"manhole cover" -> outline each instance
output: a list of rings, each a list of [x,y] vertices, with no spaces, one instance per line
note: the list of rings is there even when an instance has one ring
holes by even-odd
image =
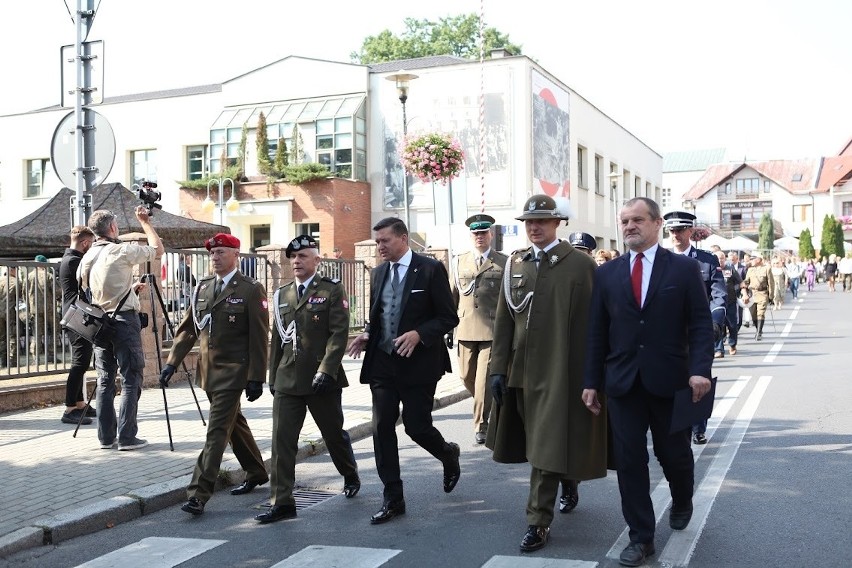
[[[293,490],[293,494],[296,504],[296,510],[302,510],[315,505],[338,495],[339,493],[320,490],[302,489]],[[267,499],[252,507],[255,509],[264,510],[269,509],[271,502]]]

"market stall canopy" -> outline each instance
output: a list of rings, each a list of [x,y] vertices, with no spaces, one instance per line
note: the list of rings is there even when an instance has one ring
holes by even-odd
[[[758,243],[741,235],[739,235],[728,240],[729,250],[748,251],[754,250],[758,248]]]
[[[796,252],[799,250],[799,239],[791,236],[785,236],[774,241],[773,245],[775,249]]]
[[[71,189],[63,188],[40,208],[14,223],[0,227],[0,257],[13,258],[31,258],[35,255],[61,256],[69,242],[68,234],[72,225],[70,201],[74,193]],[[154,214],[152,224],[167,248],[200,248],[204,246],[204,241],[219,232],[231,233],[228,227],[195,220],[157,209]],[[116,215],[120,234],[141,231],[141,226],[136,218],[134,211],[139,202],[135,194],[119,183],[98,185],[92,192],[92,210],[108,209]]]
[[[700,249],[709,250],[711,246],[718,245],[722,250],[726,251],[731,249],[730,241],[720,235],[716,234],[712,234],[698,244]]]

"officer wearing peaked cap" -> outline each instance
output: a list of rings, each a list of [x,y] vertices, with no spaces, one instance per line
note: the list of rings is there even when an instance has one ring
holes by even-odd
[[[547,543],[559,486],[564,481],[564,508],[560,499],[560,511],[568,512],[578,503],[577,482],[606,476],[606,412],[593,417],[581,400],[588,314],[596,265],[589,256],[556,237],[557,228],[568,216],[550,196],[534,195],[528,199],[520,216],[532,246],[512,252],[507,261],[495,320],[489,372],[494,404],[485,445],[494,450],[493,459],[503,463],[529,462],[531,466],[530,487],[526,513],[528,528],[519,545],[522,552],[538,550]]]
[[[296,456],[299,436],[308,410],[319,428],[332,461],[344,480],[343,494],[348,498],[354,497],[360,489],[360,481],[349,435],[343,427],[342,390],[348,383],[342,364],[348,338],[349,324],[349,308],[347,292],[339,280],[320,276],[317,271],[323,259],[319,256],[317,240],[308,235],[299,235],[289,243],[285,254],[290,260],[294,279],[276,290],[273,300],[273,323],[269,367],[269,387],[274,397],[273,411],[270,508],[254,518],[263,524],[297,516],[294,496]]]
[[[583,251],[592,256],[592,251],[597,248],[597,243],[594,237],[588,233],[580,232],[573,232],[568,237],[568,242],[575,248]]]
[[[717,257],[709,252],[697,249],[691,245],[691,239],[696,219],[696,215],[683,211],[671,211],[663,216],[665,228],[669,231],[673,247],[673,252],[695,259],[700,264],[701,275],[705,285],[714,329],[714,343],[723,333],[726,316],[727,289],[722,271]],[[706,421],[693,426],[693,442],[699,444],[706,444]]]
[[[469,227],[473,246],[471,250],[456,257],[452,267],[451,287],[460,322],[455,331],[455,338],[458,342],[457,349],[461,378],[465,387],[474,398],[473,420],[474,439],[477,444],[485,443],[492,398],[487,382],[488,374],[488,362],[491,353],[492,333],[502,279],[507,256],[491,248],[495,218],[483,213],[478,213],[468,218],[464,223]],[[448,347],[452,348],[453,332],[447,335]]]
[[[269,321],[266,294],[263,285],[239,271],[239,239],[229,234],[220,233],[207,240],[205,247],[209,251],[214,274],[201,279],[193,292],[191,304],[177,330],[167,363],[161,372],[160,383],[165,388],[178,366],[196,343],[200,343],[197,374],[197,382],[207,395],[210,405],[206,443],[199,456],[187,492],[188,501],[181,507],[183,511],[196,515],[202,514],[206,503],[213,494],[224,450],[229,443],[246,475],[244,483],[231,491],[231,495],[242,495],[269,481],[262,457],[247,421],[241,411],[240,399],[244,390],[249,403],[262,396],[267,369]]]

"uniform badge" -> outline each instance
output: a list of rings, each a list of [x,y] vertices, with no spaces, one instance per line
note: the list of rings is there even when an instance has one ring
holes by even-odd
[[[348,309],[349,308],[349,304],[348,300],[344,299],[342,301],[342,305],[344,309]]]
[[[240,304],[244,302],[244,298],[234,298],[229,296],[226,301],[230,304]]]
[[[268,308],[268,303],[266,299],[263,299],[261,302],[262,309],[267,310]],[[286,307],[286,304],[285,305]]]
[[[550,265],[553,266],[559,259],[558,255],[552,255],[549,260],[550,261]]]
[[[319,322],[320,320],[320,316],[316,314],[314,314],[312,318],[313,321],[315,322]]]
[[[515,257],[514,263],[519,264],[524,260],[520,257]]]
[[[228,321],[231,323],[235,323],[236,321],[236,317],[235,315],[232,315],[228,316]]]
[[[327,298],[325,297],[316,297],[312,296],[308,298],[308,303],[311,304],[322,304],[326,302]]]

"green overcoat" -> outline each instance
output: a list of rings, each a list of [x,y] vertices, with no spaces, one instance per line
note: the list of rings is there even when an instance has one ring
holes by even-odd
[[[490,364],[490,374],[507,374],[509,389],[502,405],[493,405],[486,445],[493,450],[494,461],[509,463],[528,461],[538,469],[559,473],[568,479],[585,480],[605,477],[607,472],[607,420],[605,400],[601,414],[594,416],[582,402],[583,375],[587,335],[588,310],[591,296],[595,263],[590,257],[563,241],[547,252],[543,262],[536,263],[532,247],[515,251],[508,259],[496,317]],[[507,304],[507,294],[515,309]]]

